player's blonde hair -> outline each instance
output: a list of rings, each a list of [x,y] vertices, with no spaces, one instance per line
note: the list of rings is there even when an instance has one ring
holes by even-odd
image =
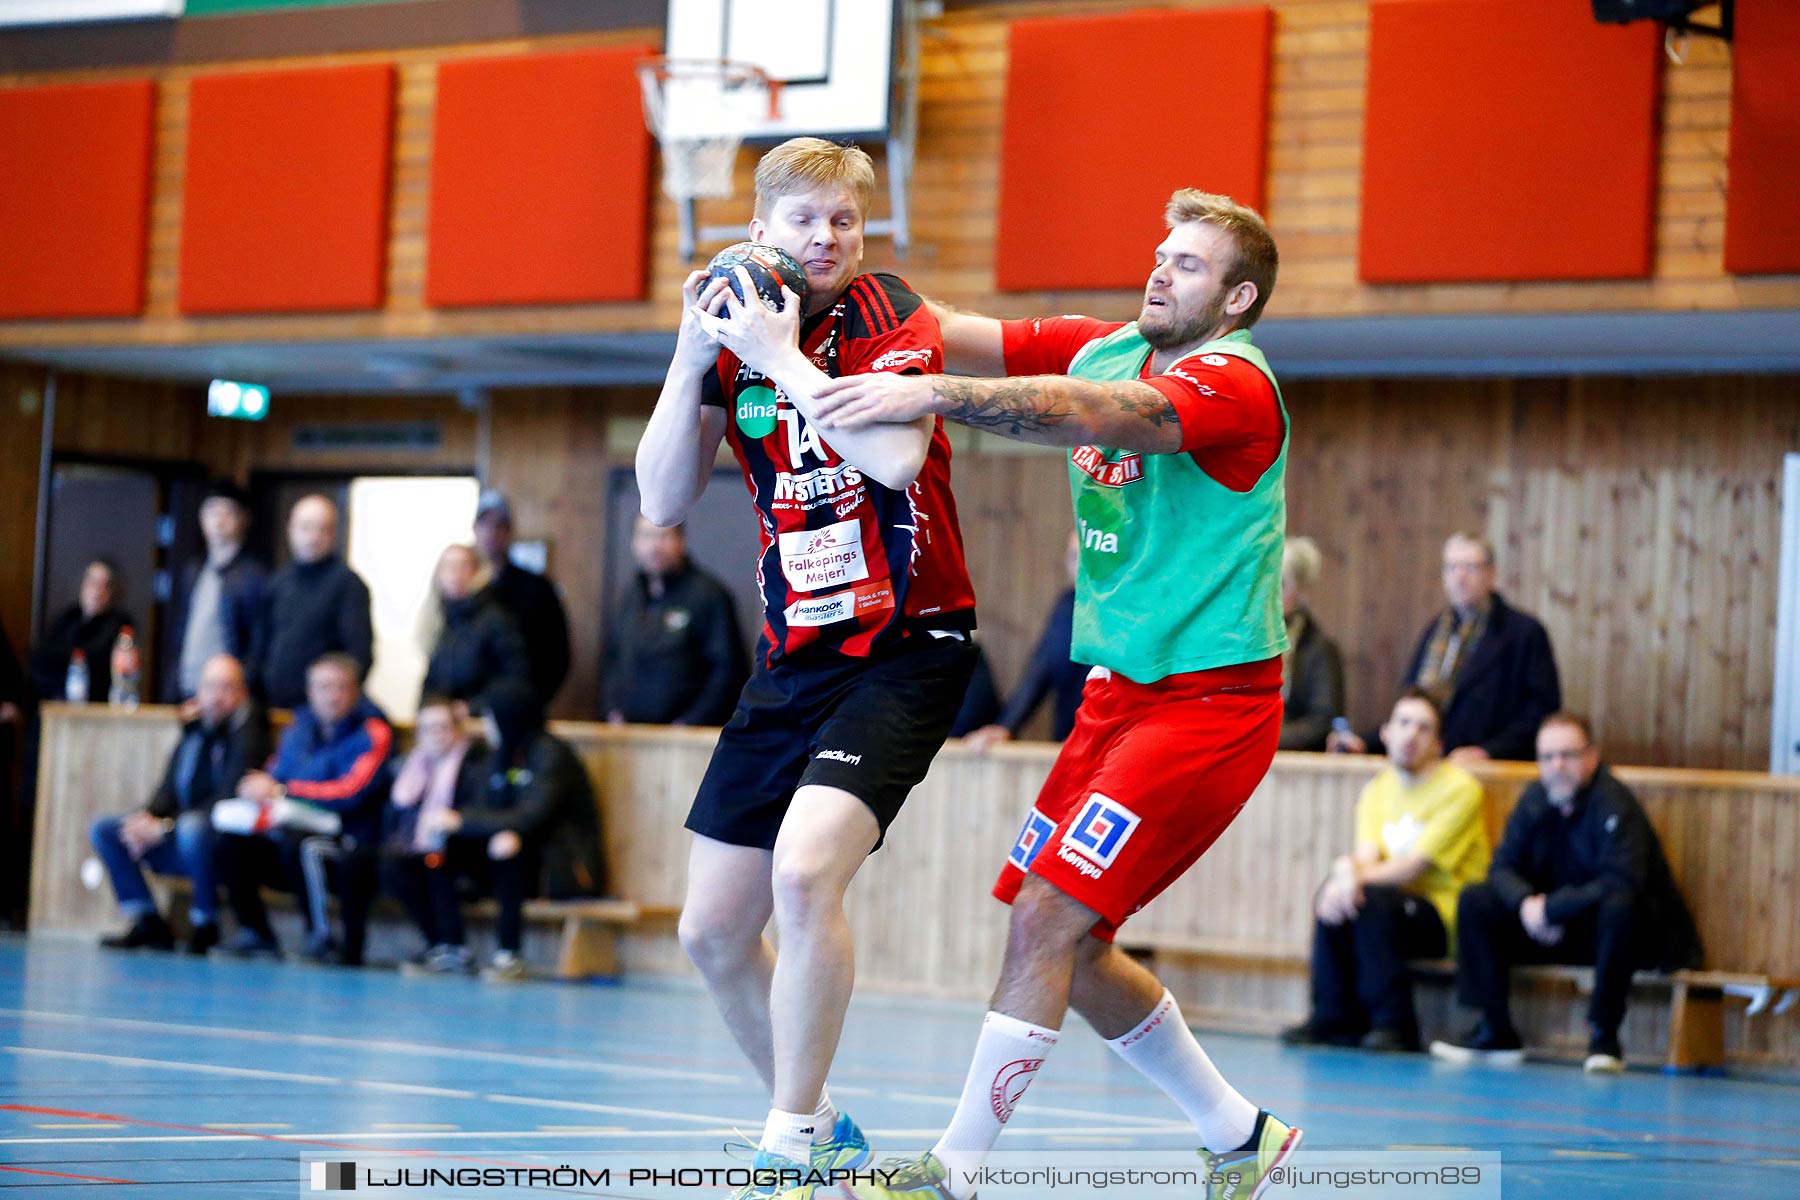
[[[854,145],[842,145],[815,137],[799,137],[788,140],[768,151],[759,162],[755,174],[755,214],[765,219],[773,203],[781,197],[837,185],[847,188],[865,216],[872,206],[876,183],[874,167],[870,155]]]
[[[1260,214],[1226,196],[1190,188],[1174,191],[1165,209],[1165,222],[1170,229],[1193,220],[1215,225],[1231,233],[1238,252],[1237,260],[1225,281],[1228,288],[1247,281],[1256,286],[1256,300],[1238,319],[1237,328],[1249,328],[1259,319],[1273,291],[1279,266],[1278,249],[1266,223]]]

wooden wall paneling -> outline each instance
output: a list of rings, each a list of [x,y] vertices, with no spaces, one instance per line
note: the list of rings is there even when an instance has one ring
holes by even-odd
[[[180,725],[172,709],[148,706],[130,714],[103,705],[75,706],[47,704],[44,709],[30,888],[30,930],[94,932],[113,928],[120,918],[110,888],[86,889],[80,878],[81,863],[90,855],[89,828],[96,816],[132,810],[147,803],[156,775],[178,741]]]
[[[38,479],[45,373],[35,368],[13,363],[0,363],[0,549],[0,624],[22,666],[31,638],[31,593],[34,570]]]
[[[1243,813],[1204,860],[1125,928],[1135,940],[1239,949],[1242,955],[1186,964],[1176,955],[1163,955],[1157,968],[1194,1019],[1210,1025],[1267,1032],[1305,1014],[1311,896],[1333,857],[1349,845],[1353,801],[1380,764],[1371,759],[1283,753]],[[876,992],[980,998],[997,977],[1009,913],[988,894],[993,880],[1054,755],[1048,747],[1002,747],[983,757],[946,747],[896,823],[889,844],[869,859],[848,897],[861,987]],[[1703,934],[1710,967],[1780,974],[1800,972],[1800,789],[1794,780],[1744,773],[1622,768],[1619,775],[1640,797]],[[35,932],[99,930],[117,920],[109,896],[82,888],[77,877],[91,817],[141,802],[146,763],[161,762],[177,733],[175,710],[148,705],[134,713],[56,705],[49,712],[31,924]],[[616,893],[649,905],[679,905],[691,839],[681,825],[717,736],[710,731],[558,723],[597,783]],[[1726,1030],[1733,1063],[1793,1066],[1800,1061],[1800,1032],[1791,1018],[1744,1019],[1733,1011]],[[1566,990],[1525,994],[1517,1014],[1533,1045],[1580,1046],[1582,1004]],[[686,973],[690,969],[667,927],[636,930],[626,939],[625,960],[630,970]],[[1495,831],[1535,772],[1524,764],[1482,767],[1490,826]],[[1666,1028],[1665,1004],[1650,992],[1634,997],[1627,1043],[1636,1055],[1657,1054]],[[1437,984],[1420,992],[1428,1032],[1442,1029],[1449,1012],[1444,988]]]
[[[1286,251],[1283,278],[1269,310],[1276,317],[1377,314],[1785,307],[1800,304],[1800,276],[1730,276],[1723,271],[1724,183],[1732,74],[1729,48],[1696,38],[1684,63],[1662,65],[1655,269],[1650,279],[1613,282],[1372,286],[1356,282],[1355,261],[1369,6],[1343,0],[1274,0],[1267,215]],[[658,36],[642,29],[233,65],[255,70],[393,61],[400,72],[387,301],[379,313],[225,318],[196,324],[174,310],[188,83],[198,69],[178,64],[160,71],[146,318],[129,324],[27,321],[0,324],[0,345],[110,341],[382,337],[669,328],[675,323],[680,279],[691,267],[676,254],[673,207],[659,198],[653,207],[649,301],[440,313],[422,305],[424,190],[437,63],[481,56],[624,45]],[[1135,309],[1134,291],[998,294],[993,283],[1002,91],[1007,69],[1006,27],[1013,19],[1142,9],[1141,0],[1085,0],[1081,3],[956,6],[928,26],[922,65],[921,132],[913,193],[916,246],[902,271],[919,290],[983,311],[1014,315],[1087,309],[1101,315],[1127,315]],[[703,221],[744,221],[753,151],[741,155],[738,199],[701,206]],[[0,84],[122,79],[119,70],[0,76]],[[870,263],[892,262],[891,248],[879,240],[871,248]],[[1159,236],[1159,221],[1147,215],[1146,248]],[[1172,7],[1217,7],[1209,0],[1184,0]]]
[[[560,588],[571,630],[571,672],[554,706],[557,714],[590,715],[597,707],[605,587],[604,571],[609,462],[606,447],[606,423],[611,407],[619,402],[614,393],[592,390],[536,389],[494,392],[491,396],[491,465],[489,483],[507,492],[515,508],[515,535],[521,539],[546,539],[550,545],[549,572]]]

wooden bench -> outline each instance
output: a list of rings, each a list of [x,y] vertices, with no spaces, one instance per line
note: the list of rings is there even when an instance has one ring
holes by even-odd
[[[617,948],[620,931],[637,925],[658,921],[671,923],[681,914],[678,906],[642,905],[630,900],[604,898],[561,900],[533,899],[525,902],[523,914],[527,920],[562,922],[555,976],[565,979],[619,974]]]
[[[618,937],[623,931],[638,926],[658,923],[671,924],[679,917],[679,906],[641,904],[620,898],[576,898],[559,900],[536,898],[526,900],[521,913],[527,922],[561,923],[555,977],[561,979],[618,975]],[[172,901],[191,896],[191,882],[183,876],[154,876],[156,881]],[[498,915],[498,904],[490,898],[463,907],[466,919],[492,922]],[[265,905],[282,910],[297,910],[299,901],[289,892],[264,889]],[[385,910],[397,916],[402,914],[398,904],[385,897],[378,897],[372,912]],[[180,905],[163,904],[164,910],[179,909]],[[330,902],[335,906],[338,900],[334,894]]]
[[[1784,1014],[1800,1003],[1800,977],[1698,969],[1670,973],[1641,971],[1633,975],[1633,987],[1667,989],[1671,997],[1666,1069],[1688,1071],[1720,1069],[1725,1064],[1724,1015],[1727,998],[1748,1000],[1748,1015]],[[1115,944],[1130,953],[1172,957],[1221,964],[1244,964],[1280,968],[1305,968],[1310,956],[1307,947],[1275,942],[1256,943],[1210,938],[1179,938],[1153,934],[1134,935],[1127,927]],[[1512,976],[1532,982],[1569,985],[1584,992],[1591,991],[1593,971],[1589,967],[1551,964],[1516,967]],[[1455,977],[1454,959],[1416,960],[1408,965],[1416,976],[1447,979]]]

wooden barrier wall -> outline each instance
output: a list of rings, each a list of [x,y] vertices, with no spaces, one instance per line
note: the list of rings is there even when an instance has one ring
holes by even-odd
[[[1293,424],[1289,530],[1318,539],[1327,562],[1312,608],[1346,655],[1350,716],[1362,728],[1380,721],[1419,628],[1442,599],[1436,566],[1443,538],[1453,528],[1485,530],[1499,549],[1501,590],[1546,621],[1555,645],[1568,705],[1587,711],[1614,757],[1646,764],[1756,770],[1768,764],[1783,453],[1800,449],[1799,381],[1789,377],[1493,381],[1299,381],[1285,387]],[[445,398],[326,398],[282,405],[261,425],[205,419],[199,390],[68,376],[59,382],[59,451],[189,460],[232,475],[260,467],[378,469],[388,466],[467,468],[475,459],[476,417]],[[607,581],[602,560],[608,469],[629,463],[629,452],[607,447],[607,422],[647,414],[654,397],[644,390],[541,389],[494,393],[489,477],[513,494],[521,537],[547,537],[574,631],[575,669],[558,705],[559,716],[591,716]],[[981,435],[960,436],[954,480],[987,651],[1003,690],[1018,681],[1052,597],[1064,587],[1060,557],[1071,524],[1062,458]],[[0,620],[23,655],[27,634],[39,424],[19,409],[20,397],[43,387],[39,372],[0,366],[0,544],[21,551],[0,556]],[[445,431],[441,454],[342,457],[295,453],[290,436],[297,420],[437,420]]]
[[[1283,754],[1247,808],[1202,864],[1126,927],[1133,939],[1206,946],[1219,956],[1202,967],[1167,966],[1164,974],[1196,1022],[1265,1032],[1304,1014],[1311,894],[1333,858],[1350,846],[1354,797],[1380,764],[1368,758]],[[1007,747],[981,758],[953,743],[945,749],[851,892],[850,915],[857,942],[858,985],[872,990],[967,998],[985,997],[997,977],[1007,914],[987,892],[1054,757],[1049,746]],[[1800,973],[1800,779],[1750,774],[1627,768],[1619,772],[1645,804],[1702,930],[1711,967],[1755,972]],[[47,711],[31,906],[33,932],[92,932],[117,923],[109,892],[86,892],[77,879],[90,820],[143,802],[176,734],[172,709],[146,708],[130,713],[52,705]],[[682,902],[688,837],[681,824],[711,752],[715,732],[564,723],[557,730],[574,744],[595,779],[603,806],[609,855],[619,894],[649,905]],[[1734,1013],[1727,1041],[1736,1060],[1800,1065],[1800,1031],[1793,1020],[1744,1021]],[[1579,1006],[1534,999],[1521,1013],[1531,1035],[1553,1041],[1579,1033]],[[665,934],[633,935],[625,949],[629,970],[686,971],[679,947]],[[1494,831],[1532,774],[1523,766],[1484,769]],[[1654,1053],[1663,1037],[1661,1002],[1647,998],[1635,1006],[1625,1037],[1635,1054]]]
[[[0,75],[0,85],[153,76],[159,80],[147,299],[142,321],[11,322],[0,326],[0,345],[392,337],[672,328],[685,264],[678,259],[672,208],[659,199],[653,216],[651,297],[648,302],[439,312],[424,305],[425,218],[437,64],[471,56],[656,41],[659,30],[638,29],[423,49],[254,62]],[[1283,248],[1284,268],[1270,317],[1382,314],[1784,307],[1800,303],[1800,279],[1790,276],[1734,278],[1723,271],[1724,187],[1731,71],[1728,48],[1694,38],[1685,64],[1664,63],[1655,275],[1630,282],[1369,286],[1355,278],[1369,6],[1359,0],[1272,0],[1275,22],[1267,213]],[[392,61],[399,68],[386,304],[376,313],[212,318],[181,317],[175,307],[189,90],[194,76],[218,71]],[[1131,292],[996,294],[992,267],[1008,22],[1021,17],[1143,8],[1143,0],[1032,1],[953,6],[925,30],[919,139],[912,197],[917,248],[903,270],[919,289],[977,309],[1018,315],[1079,308],[1122,314],[1135,308]],[[739,222],[747,215],[743,200],[703,207],[703,219]],[[1144,225],[1146,255],[1160,233],[1160,213],[1121,214]],[[892,262],[891,250],[880,240],[871,247],[871,263]],[[1239,0],[1190,0],[1170,7],[1230,6]],[[745,182],[754,157],[746,151],[739,165]]]

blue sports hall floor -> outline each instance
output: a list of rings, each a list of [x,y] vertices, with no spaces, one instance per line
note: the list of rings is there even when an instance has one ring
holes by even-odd
[[[407,979],[392,971],[206,962],[152,954],[110,954],[77,942],[0,938],[0,1190],[8,1195],[283,1198],[301,1195],[301,1157],[379,1150],[508,1153],[535,1163],[606,1151],[716,1151],[734,1129],[760,1130],[765,1102],[700,990],[682,982],[484,984],[472,979]],[[1501,1153],[1505,1197],[1800,1196],[1800,1087],[1778,1081],[1679,1078],[1638,1070],[1619,1078],[1588,1078],[1567,1065],[1529,1065],[1512,1071],[1454,1070],[1426,1059],[1284,1048],[1267,1039],[1202,1034],[1216,1061],[1248,1095],[1308,1129],[1308,1150],[1443,1146]],[[979,1005],[870,996],[854,1002],[832,1084],[835,1097],[868,1128],[879,1151],[927,1145],[950,1113],[981,1012]],[[1193,1142],[1177,1112],[1076,1023],[1009,1127],[1003,1147],[1188,1150]]]

